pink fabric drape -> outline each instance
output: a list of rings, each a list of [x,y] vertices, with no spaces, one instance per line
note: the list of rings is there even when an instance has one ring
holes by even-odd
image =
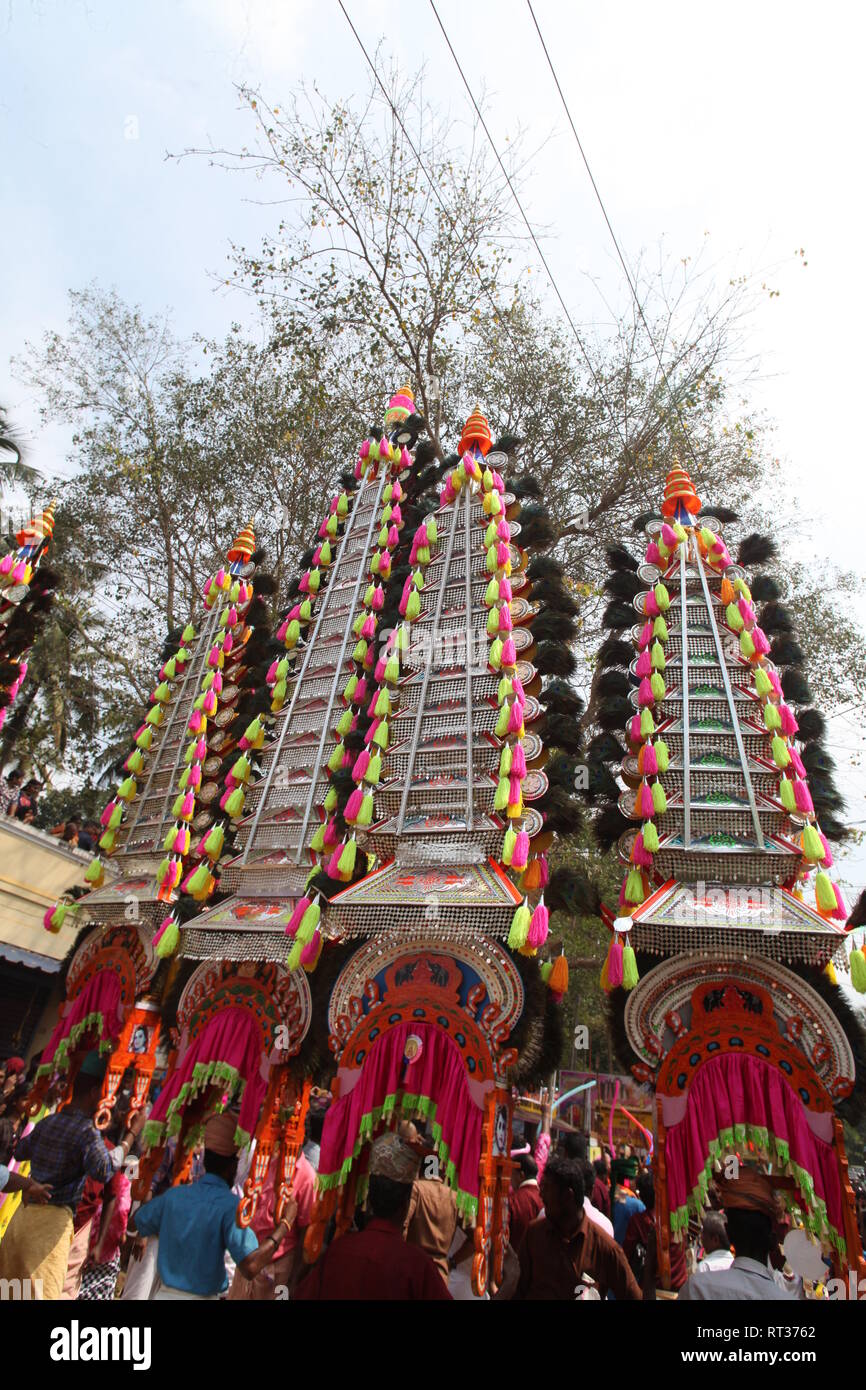
[[[53,1061],[59,1045],[90,1017],[99,1015],[101,1019],[99,1026],[99,1044],[117,1041],[124,1023],[120,1015],[120,979],[113,970],[100,970],[91,977],[67,1007],[63,1016],[58,1022],[42,1055],[40,1067],[46,1067]],[[76,1047],[87,1033],[84,1029],[72,1045]]]
[[[237,1094],[238,1080],[246,1083],[240,1105],[239,1128],[247,1135],[253,1135],[268,1084],[260,1075],[264,1046],[260,1028],[251,1013],[245,1009],[231,1007],[222,1010],[212,1018],[183,1054],[159,1095],[149,1115],[148,1124],[167,1123],[172,1102],[178,1101],[171,1114],[182,1110],[190,1099],[209,1084],[224,1084],[227,1092]]]
[[[787,1143],[791,1161],[811,1176],[817,1196],[825,1203],[830,1224],[840,1233],[844,1230],[841,1185],[837,1156],[833,1146],[817,1138],[808,1125],[802,1101],[776,1068],[751,1055],[723,1054],[705,1063],[694,1075],[683,1120],[667,1130],[665,1144],[669,1200],[671,1211],[684,1206],[697,1184],[711,1151],[710,1144],[725,1130],[738,1125],[755,1126],[768,1131],[770,1135]]]
[[[430,1117],[442,1132],[442,1142],[448,1146],[448,1163],[453,1164],[456,1180],[461,1190],[476,1197],[478,1193],[483,1113],[470,1094],[465,1064],[457,1046],[443,1031],[430,1024],[412,1021],[396,1025],[374,1043],[364,1061],[361,1075],[351,1092],[336,1101],[328,1111],[323,1132],[319,1176],[337,1174],[351,1156],[364,1117],[384,1105],[386,1098],[401,1090],[405,1095],[429,1098],[436,1106]],[[421,1038],[423,1045],[420,1055],[404,1069],[404,1047],[410,1034]]]

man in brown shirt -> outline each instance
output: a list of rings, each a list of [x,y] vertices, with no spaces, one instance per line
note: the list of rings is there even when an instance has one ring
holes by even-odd
[[[417,1178],[414,1182],[404,1229],[404,1238],[408,1244],[416,1246],[430,1256],[447,1286],[449,1274],[448,1254],[455,1234],[457,1222],[457,1208],[455,1194],[436,1172],[438,1165],[435,1154],[425,1158],[425,1167],[430,1175]]]
[[[621,1249],[600,1227],[589,1221],[583,1210],[585,1191],[582,1167],[577,1161],[553,1157],[548,1161],[540,1186],[546,1214],[529,1224],[519,1252],[520,1276],[514,1298],[529,1300],[573,1300],[584,1275],[590,1275],[603,1299],[610,1289],[618,1300],[641,1300],[641,1292]]]
[[[509,1209],[510,1215],[509,1240],[514,1251],[518,1254],[529,1225],[542,1213],[543,1206],[537,1178],[538,1168],[533,1158],[528,1154],[518,1156],[517,1165],[512,1174],[512,1186],[509,1195]]]

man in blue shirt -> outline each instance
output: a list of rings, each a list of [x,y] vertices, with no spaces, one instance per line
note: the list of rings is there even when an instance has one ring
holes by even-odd
[[[626,1232],[632,1215],[646,1211],[645,1204],[631,1191],[630,1184],[637,1179],[638,1165],[637,1160],[633,1158],[615,1159],[611,1167],[611,1181],[613,1196],[611,1213],[614,1230],[614,1237],[621,1247],[624,1243]]]
[[[234,1140],[236,1118],[228,1112],[211,1117],[205,1126],[204,1175],[194,1184],[172,1188],[142,1206],[130,1219],[129,1228],[142,1236],[159,1236],[157,1267],[162,1286],[155,1299],[215,1299],[229,1288],[224,1256],[227,1250],[243,1276],[251,1281],[274,1257],[275,1252],[288,1232],[287,1221],[281,1221],[260,1245],[252,1229],[237,1226],[238,1197],[231,1191],[237,1167],[237,1150]]]

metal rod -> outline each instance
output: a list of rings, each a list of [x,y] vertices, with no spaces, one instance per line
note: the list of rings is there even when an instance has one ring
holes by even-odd
[[[717,625],[714,610],[696,540],[693,534],[692,539],[695,557],[701,582],[717,653],[719,659],[724,687],[745,782],[758,847],[764,850],[765,844],[753,786],[732,690],[727,670],[725,655]]]
[[[403,830],[424,713],[426,694],[433,663],[433,657],[446,590],[449,569],[457,528],[458,508],[456,504],[449,511],[451,522],[442,570],[442,575],[430,643],[427,649],[423,680],[421,686],[409,754],[406,778],[404,784],[398,816],[396,834],[400,835]],[[470,485],[468,479],[465,485],[468,491]],[[471,739],[471,727],[467,735]]]
[[[474,768],[473,764],[474,742],[472,736],[472,664],[474,657],[473,648],[471,550],[471,490],[467,482],[465,493],[465,601],[466,609],[465,698],[467,737],[466,770],[467,788],[467,831],[472,833],[474,821]],[[443,587],[447,577],[443,575]]]
[[[686,550],[688,542],[680,544],[681,619],[682,665],[683,775],[684,797],[684,844],[686,848],[691,847],[691,792],[690,769],[690,720],[689,697],[687,576]]]
[[[342,678],[342,665],[352,627],[352,616],[348,616],[329,696],[328,706],[323,717],[322,730],[311,776],[311,782],[298,842],[295,863],[300,863],[315,794],[316,785],[321,766],[324,747],[329,731],[329,722],[336,692]],[[368,554],[388,470],[383,466],[380,471],[379,482],[366,537],[364,552],[357,562],[357,572],[350,605],[350,615],[354,615],[358,604],[358,596],[362,582],[370,573],[365,566],[365,559]]]
[[[362,504],[363,484],[352,507],[329,582],[316,616],[312,631],[308,638],[300,671],[297,675],[291,700],[282,722],[273,757],[269,765],[261,795],[258,801],[241,860],[242,865],[246,864],[269,792],[292,715],[303,681],[322,621],[328,611],[331,596],[335,590],[335,582],[346,548],[346,544],[353,531],[355,521]],[[375,506],[372,513],[375,518]]]

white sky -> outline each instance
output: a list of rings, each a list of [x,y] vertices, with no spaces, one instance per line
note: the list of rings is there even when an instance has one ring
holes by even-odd
[[[764,379],[752,396],[778,423],[776,451],[804,515],[813,516],[817,547],[847,567],[862,570],[863,436],[852,408],[860,393],[863,286],[862,72],[866,11],[858,5],[731,1],[726,6],[623,0],[613,5],[534,0],[535,9],[619,240],[630,260],[663,238],[673,255],[695,255],[710,232],[711,256],[723,269],[779,266],[766,277],[782,294],[760,306],[752,325],[750,348],[761,355]],[[224,268],[230,239],[253,247],[273,224],[274,212],[248,203],[249,182],[194,161],[166,161],[165,152],[211,143],[238,146],[253,133],[231,84],[249,80],[278,104],[303,75],[335,97],[366,89],[367,69],[335,0],[157,0],[137,7],[102,0],[8,0],[0,19],[3,77],[0,89],[2,252],[0,398],[31,443],[31,460],[48,473],[66,471],[67,434],[40,428],[34,404],[9,373],[8,358],[48,328],[64,328],[66,290],[94,279],[151,312],[170,307],[178,333],[220,334],[251,311],[244,298],[215,291],[207,272]],[[576,321],[605,320],[606,310],[592,279],[622,308],[627,291],[556,94],[524,0],[436,0],[464,70],[489,92],[491,130],[500,146],[523,125],[531,148],[544,145],[533,165],[524,203],[534,224],[548,229],[545,251]],[[426,61],[428,93],[460,119],[467,114],[462,86],[427,0],[346,0],[368,49],[382,37],[405,69]],[[859,710],[833,724],[832,739],[840,765],[861,747]],[[851,820],[866,820],[866,769],[843,770]],[[844,877],[859,887],[866,875],[866,852],[857,851]],[[806,267],[792,256],[803,246]]]

